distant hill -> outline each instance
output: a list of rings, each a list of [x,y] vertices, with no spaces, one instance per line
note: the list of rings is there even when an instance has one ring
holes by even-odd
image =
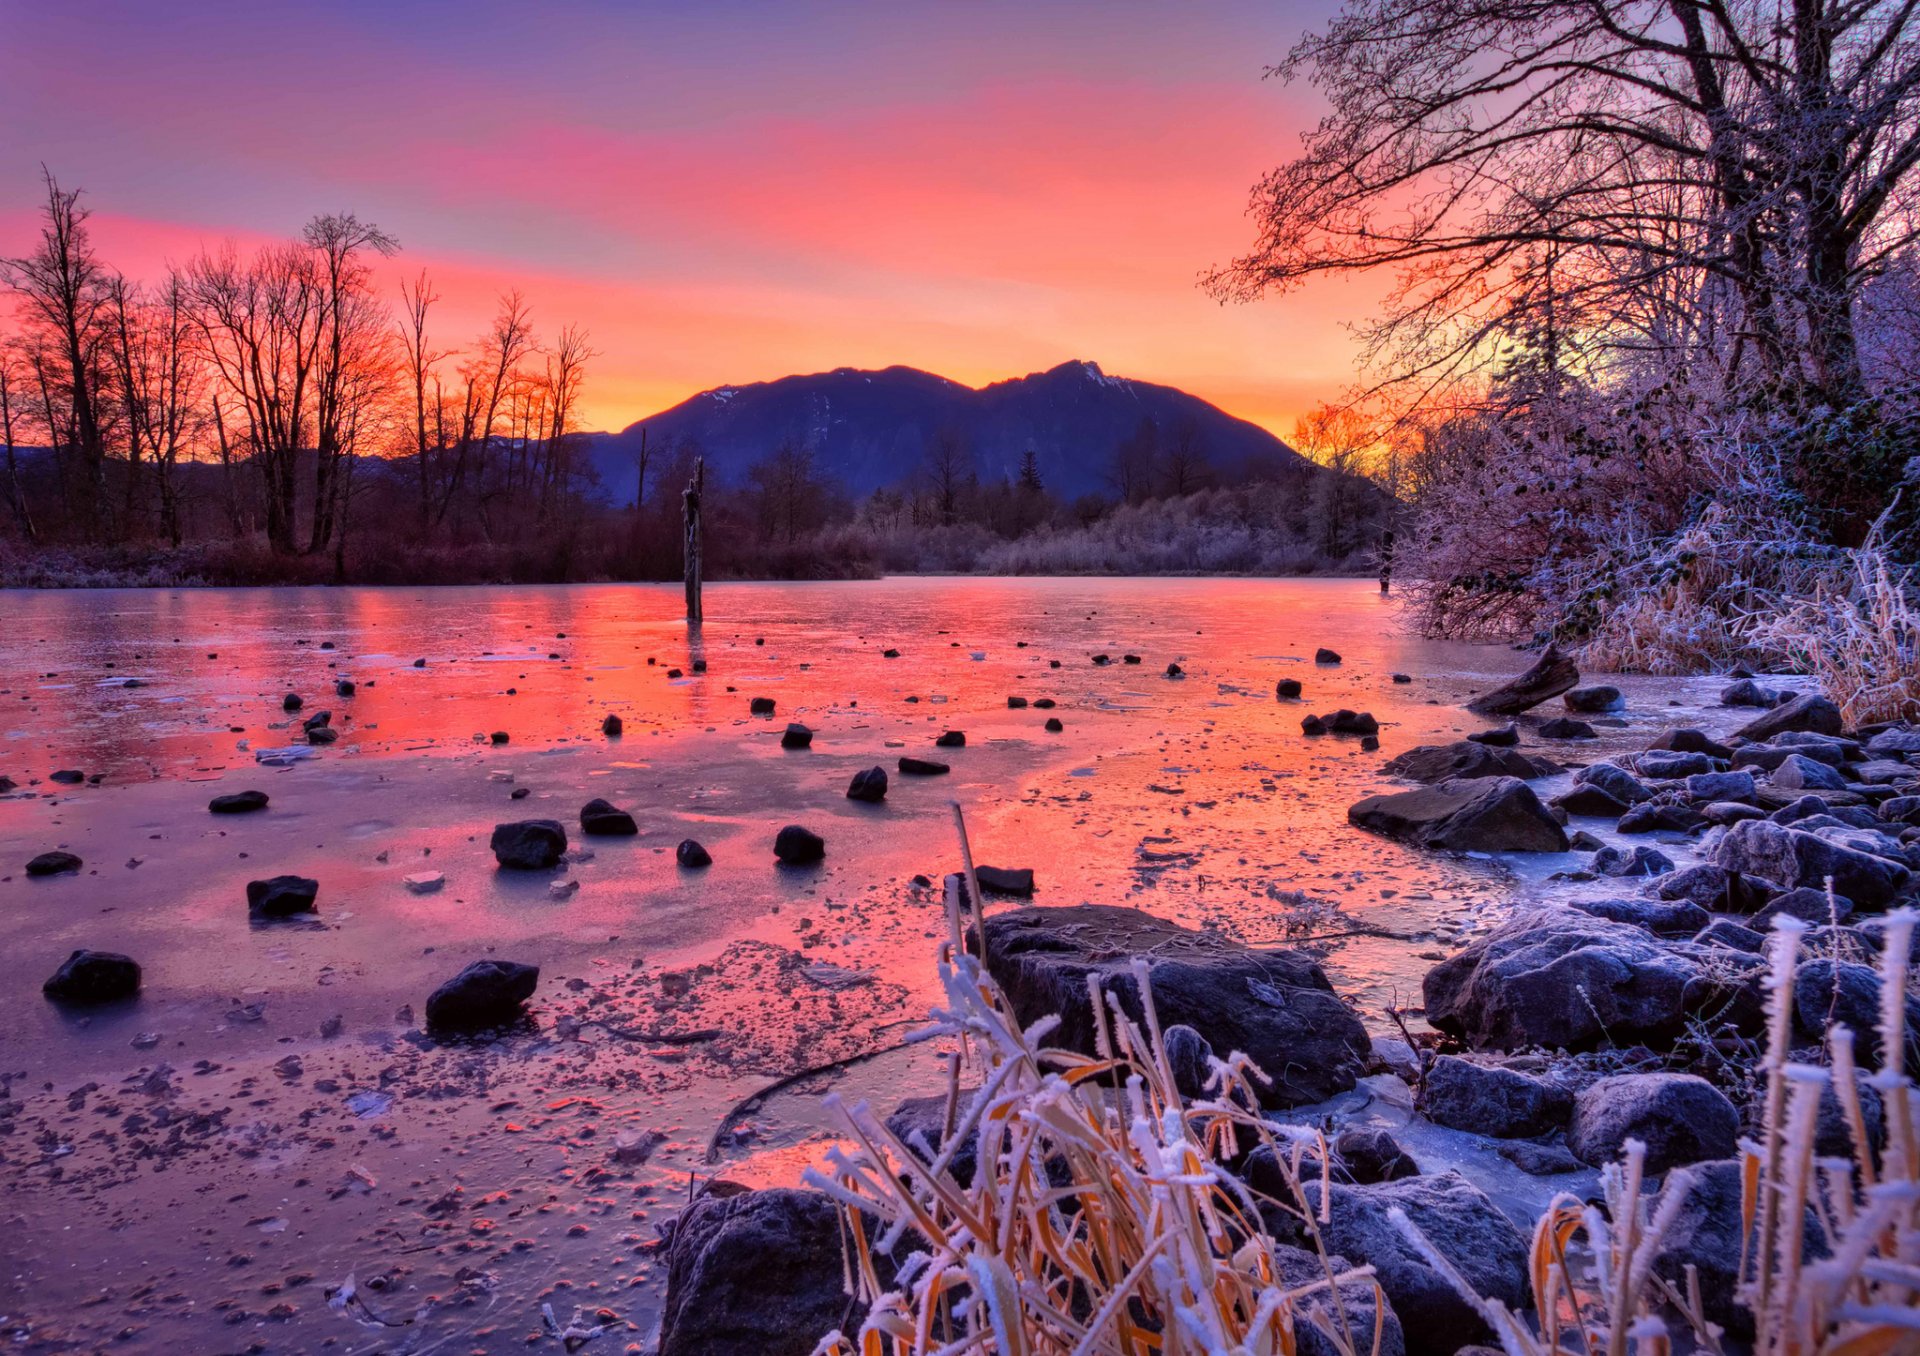
[[[1166,438],[1183,426],[1192,428],[1216,473],[1232,480],[1302,466],[1305,460],[1271,433],[1176,388],[1105,375],[1095,363],[1078,361],[977,389],[903,365],[876,371],[843,369],[703,392],[617,433],[592,435],[591,452],[605,499],[620,505],[633,502],[637,454],[643,427],[650,447],[666,451],[689,439],[704,451],[710,474],[733,483],[790,437],[812,448],[821,466],[857,496],[908,480],[922,465],[929,442],[942,430],[955,430],[971,450],[977,474],[986,482],[1015,477],[1024,451],[1033,449],[1048,490],[1064,498],[1110,490],[1108,475],[1115,447],[1151,417]]]

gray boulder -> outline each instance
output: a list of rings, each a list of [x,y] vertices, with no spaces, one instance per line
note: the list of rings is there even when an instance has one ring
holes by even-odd
[[[1527,1244],[1520,1232],[1481,1190],[1454,1171],[1378,1184],[1330,1186],[1330,1222],[1321,1227],[1327,1251],[1371,1267],[1404,1327],[1408,1356],[1452,1356],[1462,1345],[1487,1336],[1488,1330],[1478,1310],[1432,1267],[1388,1215],[1399,1209],[1441,1255],[1449,1259],[1476,1293],[1518,1310],[1528,1304]]]
[[[1913,874],[1905,866],[1812,833],[1766,821],[1749,821],[1732,825],[1707,852],[1713,862],[1730,870],[1776,882],[1787,888],[1804,886],[1821,887],[1832,876],[1835,889],[1865,909],[1883,908],[1908,887]]]
[[[1652,895],[1663,900],[1685,900],[1712,912],[1751,913],[1777,892],[1777,887],[1712,863],[1702,863],[1659,878],[1650,888]]]
[[[1742,769],[1720,772],[1707,772],[1688,775],[1686,787],[1688,798],[1696,802],[1712,802],[1743,801],[1752,798],[1756,791],[1756,783],[1751,773]]]
[[[1631,805],[1652,799],[1653,793],[1628,770],[1612,762],[1600,762],[1584,767],[1575,773],[1574,780],[1576,786],[1596,786],[1623,805]]]
[[[1715,760],[1702,753],[1661,750],[1650,750],[1637,755],[1633,766],[1640,777],[1658,780],[1676,780],[1715,772]]]
[[[1464,739],[1453,744],[1420,746],[1399,755],[1384,765],[1385,773],[1425,783],[1433,783],[1455,778],[1513,777],[1526,780],[1550,774],[1558,770],[1552,763],[1530,758],[1514,749],[1497,747]]]
[[[1565,1123],[1573,1107],[1573,1097],[1565,1088],[1502,1067],[1483,1065],[1453,1056],[1440,1056],[1428,1072],[1422,1109],[1429,1120],[1441,1126],[1497,1138],[1526,1138],[1548,1133]]]
[[[1427,973],[1422,986],[1428,1022],[1479,1049],[1586,1048],[1605,1043],[1625,1043],[1670,1033],[1681,1023],[1702,978],[1697,963],[1636,927],[1561,908],[1524,911]]]
[[[1658,850],[1642,844],[1629,849],[1609,845],[1595,851],[1587,867],[1598,875],[1612,877],[1654,876],[1673,872],[1674,862]]]
[[[1191,1027],[1215,1052],[1243,1052],[1271,1079],[1260,1091],[1264,1106],[1283,1107],[1318,1101],[1353,1087],[1366,1062],[1371,1044],[1357,1016],[1333,991],[1318,963],[1304,953],[1288,950],[1258,950],[1217,935],[1188,930],[1132,908],[1084,905],[1059,908],[1023,908],[986,919],[986,964],[1024,1025],[1055,1013],[1062,1019],[1050,1042],[1091,1055],[1096,1050],[1088,987],[1090,975],[1138,1020],[1142,1012],[1131,966],[1134,956],[1145,957],[1156,1010],[1163,1028],[1177,1024]]]
[[[1581,899],[1569,901],[1570,907],[1595,917],[1636,926],[1661,937],[1690,937],[1708,925],[1710,918],[1704,909],[1686,900],[1666,901],[1643,899]]]
[[[864,1306],[843,1290],[843,1216],[838,1206],[824,1194],[792,1188],[702,1195],[675,1222],[667,1249],[667,1285],[658,1356],[809,1356],[823,1335],[837,1328],[851,1333],[864,1317]]]
[[[1742,1168],[1738,1161],[1716,1161],[1679,1168],[1667,1177],[1660,1198],[1650,1208],[1669,1219],[1652,1260],[1652,1270],[1683,1294],[1687,1292],[1689,1267],[1697,1273],[1706,1318],[1724,1328],[1735,1339],[1750,1340],[1754,1334],[1752,1311],[1737,1300],[1742,1259],[1750,1255],[1751,1243],[1744,1230]],[[1811,1262],[1827,1255],[1823,1232],[1813,1209],[1806,1210],[1802,1260]],[[1676,1192],[1682,1200],[1672,1212],[1666,1211],[1667,1199]]]
[[[1573,688],[1565,694],[1563,700],[1568,710],[1581,714],[1594,714],[1608,712],[1624,706],[1624,696],[1617,687],[1602,684]]]
[[[1460,851],[1567,851],[1567,840],[1563,828],[1524,781],[1510,777],[1451,779],[1417,790],[1367,797],[1349,808],[1348,818],[1355,826],[1427,848]]]
[[[1769,780],[1774,787],[1798,791],[1822,791],[1845,790],[1848,784],[1835,767],[1796,752],[1783,759],[1770,771]]]
[[[1327,1272],[1320,1256],[1306,1249],[1276,1243],[1273,1253],[1278,1284],[1295,1290],[1318,1286],[1323,1287],[1295,1304],[1294,1333],[1298,1356],[1337,1356],[1341,1351],[1360,1349],[1374,1356],[1405,1356],[1406,1348],[1402,1327],[1389,1299],[1378,1313],[1375,1299],[1382,1293],[1366,1280],[1354,1280],[1338,1287],[1336,1306],[1334,1292],[1325,1286]],[[1335,1276],[1353,1268],[1350,1258],[1329,1257]],[[1376,1351],[1372,1337],[1378,1323],[1381,1338]]]
[[[314,912],[319,884],[316,880],[289,874],[247,882],[246,893],[250,916],[257,918],[275,918]]]
[[[1576,1157],[1594,1167],[1618,1160],[1628,1139],[1636,1139],[1647,1145],[1646,1171],[1656,1174],[1690,1163],[1731,1156],[1735,1152],[1741,1117],[1731,1101],[1704,1079],[1692,1075],[1667,1073],[1621,1074],[1602,1078],[1575,1097],[1567,1144]]]
[[[1878,732],[1866,741],[1866,751],[1877,757],[1905,757],[1920,754],[1920,731],[1905,727],[1896,727]]]
[[[1864,1068],[1876,1069],[1881,1059],[1878,1025],[1881,991],[1879,971],[1870,966],[1820,958],[1801,962],[1796,972],[1793,992],[1795,1024],[1802,1034],[1813,1040],[1822,1040],[1833,1025],[1844,1024],[1854,1032],[1856,1057]],[[1905,1022],[1909,1038],[1905,1064],[1910,1075],[1917,1071],[1913,1034],[1920,1031],[1920,998],[1910,995],[1905,998]]]
[[[1825,698],[1815,694],[1804,694],[1777,705],[1735,733],[1734,739],[1752,742],[1764,742],[1781,733],[1792,731],[1805,731],[1836,736],[1841,734],[1844,723],[1838,708]]]

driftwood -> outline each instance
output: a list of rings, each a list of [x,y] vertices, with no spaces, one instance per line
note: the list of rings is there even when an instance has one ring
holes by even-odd
[[[1556,645],[1550,644],[1533,666],[1508,683],[1466,704],[1470,711],[1489,716],[1514,716],[1572,689],[1579,682],[1579,673],[1572,659],[1564,655]]]

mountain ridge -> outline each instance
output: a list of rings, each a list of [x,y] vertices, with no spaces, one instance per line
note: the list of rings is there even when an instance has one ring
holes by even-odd
[[[743,482],[752,466],[790,439],[812,448],[819,467],[858,497],[911,481],[921,468],[929,443],[941,432],[958,433],[982,482],[1017,476],[1023,453],[1032,448],[1048,488],[1065,499],[1111,490],[1110,473],[1116,447],[1151,418],[1164,441],[1182,430],[1197,441],[1216,477],[1231,481],[1301,467],[1306,460],[1272,433],[1175,387],[1107,374],[1096,362],[1074,359],[1039,372],[974,386],[900,363],[876,369],[846,367],[711,388],[614,433],[590,434],[592,458],[609,502],[633,503],[642,430],[650,453],[648,499],[658,490],[653,475],[683,445],[699,446],[711,472],[722,484]]]

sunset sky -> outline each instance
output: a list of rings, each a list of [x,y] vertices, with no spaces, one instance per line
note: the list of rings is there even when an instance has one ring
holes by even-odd
[[[1327,5],[1265,3],[644,4],[556,0],[539,3],[98,3],[0,0],[0,256],[28,248],[41,162],[89,195],[97,241],[109,262],[137,278],[229,238],[244,245],[289,234],[316,211],[352,211],[392,232],[404,247],[391,279],[427,268],[445,297],[437,327],[442,344],[464,343],[484,325],[498,291],[519,287],[544,334],[577,320],[600,352],[588,386],[588,423],[615,429],[708,387],[844,366],[914,365],[975,385],[1084,357],[1115,373],[1181,386],[1286,435],[1295,416],[1352,379],[1354,349],[1343,325],[1369,308],[1368,288],[1330,285],[1249,307],[1221,307],[1196,289],[1196,274],[1247,246],[1246,192],[1318,114],[1313,91],[1260,78]]]

